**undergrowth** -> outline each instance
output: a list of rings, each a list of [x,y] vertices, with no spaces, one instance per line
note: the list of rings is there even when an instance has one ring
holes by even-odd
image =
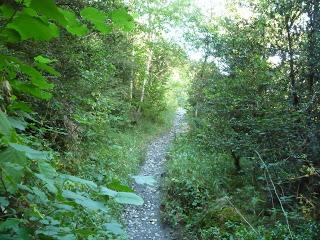
[[[111,128],[107,126],[104,128],[100,126],[100,130],[96,132],[94,136],[86,139],[73,151],[67,152],[64,157],[66,162],[63,167],[73,166],[71,170],[77,172],[79,176],[113,188],[118,188],[120,190],[126,186],[130,186],[133,180],[131,176],[138,174],[140,167],[144,160],[147,144],[158,135],[166,131],[171,127],[173,119],[175,115],[175,111],[174,107],[169,107],[166,111],[161,114],[160,118],[156,121],[148,119],[142,119],[136,124],[130,127],[124,129],[118,128]],[[110,207],[114,214],[120,221],[123,205],[111,203]]]
[[[164,183],[165,192],[163,202],[163,219],[177,230],[179,239],[199,239],[203,240],[220,239],[235,239],[252,240],[257,239],[274,240],[293,239],[306,240],[319,239],[319,225],[314,222],[303,217],[301,213],[293,210],[287,213],[291,230],[292,239],[282,212],[279,207],[268,206],[267,195],[257,183],[259,176],[248,159],[242,159],[243,169],[241,173],[236,173],[231,159],[228,155],[212,153],[200,145],[191,137],[190,133],[179,137],[171,148],[167,165],[167,173]]]

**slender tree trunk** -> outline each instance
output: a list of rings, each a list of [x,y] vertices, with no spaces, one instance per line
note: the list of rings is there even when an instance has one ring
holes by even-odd
[[[292,99],[293,106],[297,107],[299,103],[298,95],[297,93],[295,76],[294,69],[294,58],[293,45],[293,41],[291,31],[291,27],[289,21],[289,19],[287,19],[286,22],[286,28],[288,44],[289,59],[290,71],[289,69],[290,73],[289,74],[290,84]]]
[[[145,96],[145,90],[148,83],[150,79],[151,73],[150,71],[152,66],[152,60],[153,54],[151,49],[149,49],[148,53],[148,57],[147,62],[145,75],[142,88],[141,93],[141,95],[140,102],[143,103]]]
[[[133,48],[132,55],[132,60],[131,64],[132,64],[131,68],[131,72],[130,87],[130,99],[132,102],[133,98],[134,84],[135,75],[134,72],[134,59],[135,53]]]

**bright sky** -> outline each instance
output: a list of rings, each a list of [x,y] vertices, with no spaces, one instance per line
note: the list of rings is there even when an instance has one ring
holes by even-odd
[[[220,16],[221,16],[225,14],[226,10],[226,0],[194,0],[195,5],[199,7],[202,10],[203,14],[208,16],[209,18],[211,15]]]

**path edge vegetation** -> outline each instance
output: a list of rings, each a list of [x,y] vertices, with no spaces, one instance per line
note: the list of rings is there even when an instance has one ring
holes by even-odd
[[[188,109],[190,132],[177,140],[169,155],[163,205],[163,218],[183,234],[178,239],[287,239],[312,240],[320,238],[319,225],[319,158],[320,154],[319,107],[319,53],[320,5],[319,1],[297,0],[262,0],[248,1],[233,1],[227,4],[228,15],[219,17],[204,17],[198,21],[198,31],[189,34],[189,38],[203,54],[203,58],[192,66],[195,72],[189,92],[189,102]]]
[[[124,235],[125,231],[119,222],[121,211],[119,204],[127,204],[142,205],[143,199],[136,195],[128,185],[132,180],[130,176],[136,172],[143,158],[143,154],[146,143],[170,125],[172,113],[161,101],[164,95],[163,85],[153,82],[158,94],[147,84],[143,84],[144,101],[139,98],[134,91],[139,91],[134,80],[130,80],[129,104],[122,100],[123,87],[109,83],[110,94],[106,97],[104,80],[117,79],[117,74],[127,74],[118,63],[100,63],[83,59],[72,48],[80,48],[88,40],[87,50],[97,55],[103,61],[98,52],[109,42],[114,45],[112,38],[122,37],[126,42],[131,31],[135,31],[136,25],[126,6],[121,2],[88,4],[80,1],[74,4],[59,5],[60,1],[48,0],[21,0],[3,2],[0,7],[0,36],[1,50],[0,67],[1,79],[0,142],[0,192],[0,239],[105,239]],[[158,111],[147,115],[148,101],[153,101],[159,97]],[[66,60],[81,72],[82,76],[74,82],[67,78],[80,73],[62,64]],[[60,47],[72,52],[60,52]],[[158,73],[157,79],[167,78]],[[91,63],[93,67],[89,68],[84,63]],[[67,54],[75,59],[66,59]],[[80,89],[80,97],[75,94]],[[83,64],[78,66],[71,61]],[[138,55],[139,59],[143,59],[143,55]],[[133,69],[129,74],[136,74]],[[101,73],[100,66],[105,67]],[[159,71],[164,71],[160,66]],[[154,57],[158,56],[155,51]]]

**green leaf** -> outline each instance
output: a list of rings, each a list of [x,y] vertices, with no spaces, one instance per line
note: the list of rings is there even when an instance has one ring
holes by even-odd
[[[60,177],[65,180],[69,180],[75,183],[77,183],[85,185],[89,187],[94,190],[96,190],[98,186],[94,182],[87,180],[74,176],[65,174],[61,174]]]
[[[7,107],[11,111],[20,110],[28,113],[32,112],[32,109],[31,108],[27,103],[19,101],[15,101]]]
[[[7,25],[7,29],[12,29],[16,31],[20,34],[21,38],[21,40],[25,40],[30,39],[42,41],[47,41],[59,36],[59,31],[56,25],[52,23],[42,21],[40,18],[27,14],[25,10],[24,12],[21,12],[18,16],[14,18],[12,22]]]
[[[144,201],[141,197],[133,193],[127,192],[118,192],[114,198],[115,201],[122,204],[142,205],[143,205]]]
[[[18,184],[20,184],[24,175],[25,170],[24,169],[21,165],[14,163],[9,162],[5,162],[1,164],[2,174],[2,179],[4,182],[6,186],[7,191],[13,194],[17,191],[18,187]]]
[[[0,134],[5,136],[8,137],[10,136],[13,129],[13,128],[8,119],[5,113],[3,113],[0,109]]]
[[[57,173],[55,169],[47,162],[43,161],[38,161],[38,166],[40,173],[49,178],[53,178],[57,176]]]
[[[20,64],[20,68],[21,72],[25,74],[30,77],[32,84],[36,86],[42,90],[50,90],[52,89],[54,85],[47,82],[47,79],[41,75],[41,73],[34,68],[25,64]]]
[[[129,14],[128,13],[126,9],[122,8],[115,10],[110,14],[111,16],[112,21],[115,26],[126,31],[131,31],[134,27],[134,21],[133,17]]]
[[[8,205],[9,207],[9,202],[7,198],[5,197],[0,197],[0,206],[6,208]]]
[[[146,184],[147,185],[154,186],[156,183],[156,181],[153,176],[133,176],[134,179],[137,184],[141,184],[142,185]]]
[[[55,62],[57,62],[57,60],[52,60],[48,58],[41,56],[43,55],[39,55],[35,57],[34,56],[34,60],[39,63],[48,64]]]
[[[37,187],[32,187],[32,191],[36,198],[37,198],[36,200],[44,204],[49,202],[49,199],[48,199],[46,194],[41,190]]]
[[[35,150],[27,146],[19,144],[14,143],[10,143],[9,145],[16,150],[20,152],[23,152],[27,158],[34,160],[51,160],[51,156],[49,152],[45,151],[41,151]]]
[[[5,42],[12,43],[16,43],[20,41],[21,39],[20,35],[16,30],[12,29],[3,29],[3,30],[0,34],[0,39],[4,41]]]
[[[115,235],[124,235],[125,233],[125,232],[122,228],[122,224],[121,226],[118,222],[114,221],[110,221],[112,222],[103,225],[104,228],[109,232]]]
[[[58,191],[58,189],[56,188],[54,179],[43,174],[39,174],[35,173],[34,175],[44,183],[44,185],[48,190],[50,192],[54,194],[56,194]]]
[[[28,165],[28,161],[24,153],[20,151],[18,151],[12,147],[7,147],[6,149],[1,151],[0,154],[0,164],[2,163],[9,162],[18,164],[22,166],[26,166]]]
[[[50,19],[56,20],[59,23],[63,25],[65,25],[67,21],[66,20],[64,16],[59,10],[56,5],[54,0],[31,0],[30,7],[40,14],[41,14],[49,18]]]
[[[0,18],[8,19],[12,17],[15,12],[15,11],[12,6],[6,4],[2,4],[0,7]]]
[[[83,36],[87,34],[88,33],[88,29],[86,25],[80,23],[76,16],[74,12],[68,10],[62,9],[60,9],[61,12],[67,20],[67,24],[64,26],[67,30],[69,32],[77,36]]]
[[[65,240],[74,240],[76,239],[76,235],[75,237],[71,232],[73,231],[69,228],[65,227],[48,225],[37,230],[35,231],[36,235],[43,235],[49,237],[49,239],[53,239],[51,238],[58,240],[64,239]],[[44,238],[39,238],[42,239]],[[47,239],[46,237],[45,239]]]
[[[52,67],[45,64],[40,63],[36,63],[36,67],[40,70],[44,71],[52,75],[57,77],[61,77],[61,74]]]
[[[117,193],[117,192],[105,187],[100,187],[100,194],[106,196],[115,197]]]
[[[0,223],[0,231],[1,233],[5,232],[9,232],[11,233],[7,235],[8,237],[7,239],[14,240],[12,239],[27,240],[31,240],[30,233],[29,233],[27,228],[20,226],[20,225],[22,222],[22,220],[13,218],[9,218],[4,221]],[[3,235],[0,235],[1,239],[2,240],[3,239],[4,240],[6,238],[2,238]]]
[[[22,119],[15,117],[8,117],[8,119],[9,119],[12,126],[17,129],[23,131],[25,130],[28,124],[27,122],[26,122]]]
[[[23,92],[39,99],[45,100],[49,100],[52,98],[52,94],[50,93],[35,87],[35,86],[21,82],[16,80],[11,82],[11,85],[15,90]]]
[[[62,194],[63,196],[63,197],[74,200],[76,203],[90,210],[96,211],[99,210],[106,212],[108,211],[107,207],[101,202],[95,201],[89,198],[85,197],[78,193],[73,192],[68,190],[64,190]]]
[[[113,182],[107,185],[107,187],[111,189],[112,190],[114,190],[120,192],[134,192],[134,190],[127,186],[123,185],[118,181],[113,181]]]
[[[89,21],[94,25],[96,29],[105,34],[111,32],[111,28],[106,24],[107,17],[105,13],[95,8],[91,7],[87,7],[83,9],[82,9],[80,13],[83,18]]]

